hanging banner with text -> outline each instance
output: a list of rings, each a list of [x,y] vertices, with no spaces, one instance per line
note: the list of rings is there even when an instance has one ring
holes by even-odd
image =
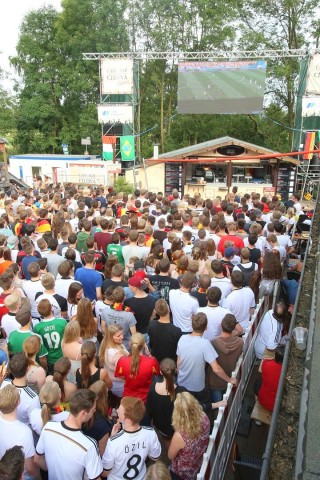
[[[314,54],[316,55],[312,55],[310,61],[308,69],[306,85],[306,94],[316,95],[320,95],[320,54]]]
[[[127,59],[114,59],[102,58],[100,62],[101,80],[101,93],[106,95],[121,94],[133,94],[134,87],[133,74],[133,60]]]
[[[318,96],[313,96],[303,97],[302,100],[302,117],[313,117],[311,116],[319,117],[320,115],[320,95]],[[320,79],[319,77],[319,81],[320,83]]]
[[[133,108],[131,104],[116,104],[110,103],[108,104],[98,105],[98,120],[100,124],[117,124],[115,123],[124,124],[133,124]]]

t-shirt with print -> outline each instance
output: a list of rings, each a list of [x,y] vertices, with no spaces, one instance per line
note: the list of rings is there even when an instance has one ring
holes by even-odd
[[[102,461],[104,469],[111,472],[107,475],[109,480],[129,479],[142,480],[146,478],[146,466],[145,462],[148,456],[156,460],[161,455],[161,447],[156,433],[153,428],[144,426],[133,432],[128,432],[123,430],[109,439]]]
[[[153,275],[149,277],[149,279],[153,287],[157,289],[163,299],[168,303],[169,303],[169,291],[179,289],[180,287],[178,280],[166,275]]]
[[[109,255],[114,255],[118,257],[118,260],[120,264],[124,265],[124,259],[122,253],[122,249],[123,247],[119,244],[109,244],[107,247],[107,252],[105,252]]]
[[[35,332],[39,334],[42,338],[44,344],[48,351],[48,364],[52,365],[63,356],[61,345],[62,340],[65,328],[67,324],[66,320],[61,318],[53,318],[49,320],[44,320],[38,323],[34,328]]]
[[[43,342],[41,336],[29,330],[25,331],[21,330],[16,330],[12,332],[11,333],[8,339],[8,348],[9,352],[15,355],[15,354],[23,351],[23,346],[24,340],[32,335],[36,335],[40,338],[41,342],[40,350],[36,358],[40,358],[48,355],[48,352],[46,348],[43,344]]]

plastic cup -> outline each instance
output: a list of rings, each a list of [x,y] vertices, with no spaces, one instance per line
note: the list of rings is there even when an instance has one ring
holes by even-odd
[[[297,349],[302,351],[306,349],[307,341],[307,336],[308,330],[305,328],[301,327],[297,327],[295,328],[294,328],[293,332],[295,340],[296,347]]]

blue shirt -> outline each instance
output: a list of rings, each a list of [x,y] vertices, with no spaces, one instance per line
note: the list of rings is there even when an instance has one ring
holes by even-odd
[[[35,256],[31,255],[27,255],[23,257],[21,265],[25,280],[31,280],[31,277],[28,271],[28,265],[34,262],[37,262],[38,258]]]
[[[83,287],[85,297],[90,299],[91,301],[97,299],[96,294],[96,288],[101,287],[103,280],[102,276],[100,273],[93,269],[83,267],[76,270],[75,275],[75,280],[79,281]]]

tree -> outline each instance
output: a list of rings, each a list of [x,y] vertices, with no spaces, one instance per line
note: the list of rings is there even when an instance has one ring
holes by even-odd
[[[61,64],[61,58],[58,46],[56,42],[56,24],[58,13],[51,7],[44,7],[39,10],[29,13],[23,21],[17,49],[17,56],[12,59],[12,63],[22,78],[22,87],[17,86],[19,98],[19,106],[17,118],[17,134],[16,143],[20,151],[26,152],[35,151],[39,153],[55,152],[59,146],[59,133],[62,122],[62,111],[61,107],[62,93],[60,82],[59,68]]]

